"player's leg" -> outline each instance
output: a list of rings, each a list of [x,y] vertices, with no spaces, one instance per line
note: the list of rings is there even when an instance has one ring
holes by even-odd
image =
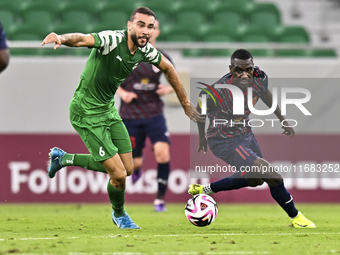
[[[115,224],[120,228],[140,228],[131,220],[129,216],[125,211],[124,207],[125,197],[125,188],[126,176],[131,175],[133,171],[133,165],[132,152],[131,141],[127,130],[122,121],[111,124],[108,130],[112,145],[117,148],[117,152],[114,156],[107,160],[102,163],[105,168],[110,176],[110,180],[108,184],[108,193],[110,201],[112,205],[113,212],[112,213],[112,219]]]
[[[250,136],[243,135],[242,137],[238,137],[225,139],[209,139],[208,141],[209,147],[213,154],[224,161],[228,164],[234,166],[236,170],[241,171],[243,166],[251,165],[258,156],[252,150],[249,146],[251,141]],[[203,193],[210,195],[222,191],[234,190],[249,186],[254,187],[263,184],[263,181],[254,179],[250,181],[243,177],[246,172],[237,172],[229,176],[204,186],[195,184],[191,184],[188,192],[193,195]]]
[[[146,135],[145,124],[144,125],[145,120],[123,120],[123,122],[127,129],[130,136],[131,143],[132,147],[132,153],[134,168],[134,170],[132,174],[132,182],[134,183],[138,181],[140,179],[142,172],[141,170],[143,162],[143,149],[145,146]]]
[[[159,115],[148,120],[146,128],[147,130],[147,134],[153,144],[153,148],[155,159],[157,163],[157,179],[158,185],[157,196],[154,202],[155,208],[156,211],[161,212],[166,211],[165,202],[165,196],[167,189],[168,181],[170,170],[170,141],[165,119],[163,115]]]

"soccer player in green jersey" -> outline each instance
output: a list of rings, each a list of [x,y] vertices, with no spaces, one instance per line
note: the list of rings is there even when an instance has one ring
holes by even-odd
[[[52,148],[50,154],[50,163],[48,169],[48,174],[50,178],[54,177],[57,171],[66,166],[79,166],[86,169],[108,173],[110,177],[107,188],[110,201],[112,205],[112,220],[121,229],[131,229],[140,228],[131,219],[124,209],[125,191],[125,178],[133,173],[133,168],[132,150],[129,135],[115,107],[114,96],[119,86],[133,69],[141,62],[148,62],[158,67],[165,75],[168,81],[172,85],[185,112],[194,122],[203,121],[202,117],[188,99],[182,84],[176,71],[170,62],[148,42],[154,27],[155,19],[154,13],[146,7],[140,7],[133,11],[127,24],[127,30],[106,31],[89,34],[74,33],[59,35],[53,32],[46,36],[41,45],[54,43],[54,49],[59,48],[62,44],[72,47],[89,47],[93,48],[82,74],[78,85],[70,104],[70,122],[82,139],[91,154],[69,154],[58,148]]]

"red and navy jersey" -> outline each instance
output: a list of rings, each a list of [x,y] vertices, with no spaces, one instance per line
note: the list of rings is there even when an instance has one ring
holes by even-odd
[[[156,92],[160,83],[160,79],[162,72],[155,66],[151,64],[144,62],[140,62],[136,69],[134,69],[120,86],[126,91],[135,92],[139,98],[133,100],[129,103],[125,103],[122,99],[120,108],[119,113],[122,119],[146,119],[161,115],[163,114],[163,108],[164,104],[161,98]],[[161,52],[166,58],[170,60],[169,56]]]
[[[233,115],[233,98],[232,94],[229,89],[223,88],[220,89],[215,89],[215,90],[221,98],[222,104],[215,108],[207,111],[207,115],[209,119],[209,125],[206,134],[206,138],[223,138],[234,137],[243,133],[247,133],[251,131],[251,128],[248,124],[249,119],[250,111],[248,107],[248,89],[244,93],[244,115]],[[266,92],[268,88],[268,78],[265,72],[259,69],[259,66],[254,68],[253,80],[251,84],[252,90],[252,105],[255,105],[262,94]],[[212,87],[216,84],[232,84],[233,77],[230,72],[215,83]],[[216,122],[217,119],[224,120]],[[210,90],[212,95],[214,94],[209,88],[208,91]],[[202,91],[200,95],[206,92]],[[223,124],[215,124],[217,123],[225,123]],[[208,93],[207,95],[208,99],[209,97]]]

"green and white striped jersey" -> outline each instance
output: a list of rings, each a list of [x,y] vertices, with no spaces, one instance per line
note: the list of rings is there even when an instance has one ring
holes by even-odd
[[[161,61],[161,53],[157,50],[149,43],[143,48],[138,48],[134,54],[131,54],[127,44],[128,36],[126,30],[118,30],[114,31],[103,31],[99,33],[92,33],[95,40],[95,44],[89,57],[82,73],[80,81],[70,104],[70,110],[74,113],[83,117],[113,113],[119,118],[118,113],[114,105],[114,96],[119,86],[127,77],[131,71],[135,69],[140,62],[144,61],[158,66]]]

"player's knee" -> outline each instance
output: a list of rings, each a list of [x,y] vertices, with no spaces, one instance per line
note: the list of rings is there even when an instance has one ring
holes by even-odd
[[[257,179],[251,178],[253,179],[247,179],[247,183],[248,182],[250,187],[255,187],[260,186],[265,182],[261,179]]]
[[[277,173],[272,173],[265,179],[263,180],[270,186],[275,186],[281,184],[283,181],[283,179],[281,175]]]
[[[166,151],[160,151],[162,152],[155,153],[155,156],[157,163],[162,163],[160,164],[168,163],[170,160],[170,154]]]

